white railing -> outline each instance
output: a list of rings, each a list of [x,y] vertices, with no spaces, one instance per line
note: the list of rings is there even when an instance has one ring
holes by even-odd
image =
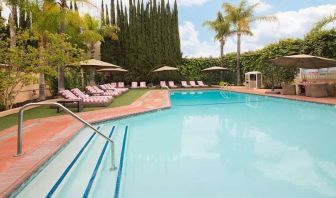
[[[302,79],[311,80],[336,80],[336,73],[328,73],[324,74],[314,73],[308,73],[306,74],[300,74],[302,75],[301,77]]]

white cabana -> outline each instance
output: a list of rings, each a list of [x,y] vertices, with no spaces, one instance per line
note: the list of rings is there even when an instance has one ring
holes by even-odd
[[[245,73],[245,86],[249,88],[261,88],[262,86],[262,76],[261,72],[257,71],[253,71]]]

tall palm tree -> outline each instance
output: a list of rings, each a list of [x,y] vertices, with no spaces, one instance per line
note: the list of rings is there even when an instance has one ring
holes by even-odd
[[[68,1],[71,2],[71,0],[59,0],[58,3],[60,7],[61,11],[61,14],[62,18],[61,23],[59,27],[59,33],[61,33],[61,34],[66,32],[66,16],[69,9],[68,8]],[[62,67],[58,67],[58,90],[59,92],[65,89],[64,80],[64,75],[65,77],[64,70]],[[89,5],[95,7],[95,5],[91,3],[90,4],[90,0],[75,0],[74,3],[79,2],[84,3],[87,5]]]
[[[117,32],[120,30],[116,26],[112,25],[99,26],[99,21],[87,14],[84,17],[84,18],[86,25],[81,36],[82,36],[84,41],[87,45],[91,58],[94,58],[96,47],[97,46],[95,46],[97,42],[103,42],[105,36],[105,38],[109,38],[113,40],[117,40],[118,38]],[[90,74],[89,84],[93,85],[96,83],[94,82],[95,70],[91,68],[89,72]]]
[[[255,16],[255,11],[258,6],[260,6],[260,3],[256,3],[251,5],[248,5],[246,0],[241,0],[239,5],[237,6],[231,5],[233,4],[225,3],[223,5],[224,11],[226,12],[228,20],[232,23],[234,27],[233,32],[235,32],[237,36],[237,69],[236,67],[237,73],[237,85],[241,84],[240,64],[241,48],[241,36],[244,35],[249,35],[249,36],[253,35],[253,34],[250,29],[250,25],[254,22],[259,21],[275,21],[277,20],[275,16]]]
[[[213,21],[205,21],[203,25],[216,32],[215,36],[214,37],[215,40],[219,41],[220,45],[220,56],[223,61],[224,53],[224,47],[227,39],[232,33],[229,20],[220,12],[217,13],[217,18]]]
[[[57,33],[58,29],[58,25],[60,24],[61,18],[59,9],[56,3],[48,0],[43,0],[43,2],[37,2],[31,6],[32,15],[33,17],[32,30],[38,37],[38,47],[40,52],[40,56],[39,65],[41,71],[39,74],[39,100],[46,100],[45,89],[45,72],[48,67],[44,56],[43,55],[47,41],[47,37],[48,33]]]

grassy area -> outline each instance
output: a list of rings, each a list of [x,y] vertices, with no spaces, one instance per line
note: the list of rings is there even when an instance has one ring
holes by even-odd
[[[94,107],[84,108],[83,111],[90,111],[102,109],[109,108],[117,107],[131,104],[132,103],[138,98],[144,94],[149,90],[147,89],[139,89],[137,90],[130,90],[130,91],[115,99],[114,100],[108,107]],[[50,109],[47,107],[38,107],[36,108],[25,111],[24,116],[24,120],[29,120],[39,118],[61,115],[65,114],[63,112],[59,113],[57,113],[56,109]],[[17,114],[14,114],[3,117],[0,118],[0,131],[2,130],[10,127],[17,124],[18,120],[18,116]]]

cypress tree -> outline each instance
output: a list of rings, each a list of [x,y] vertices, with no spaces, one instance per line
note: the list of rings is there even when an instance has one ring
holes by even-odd
[[[110,9],[111,13],[111,24],[114,25],[116,24],[115,15],[115,9],[114,0],[111,0],[111,11]]]
[[[103,0],[102,0],[101,5],[101,24],[103,27],[106,23],[105,22],[105,15],[104,8],[104,4]]]
[[[106,16],[106,25],[110,25],[110,22],[108,8],[107,3],[105,6]]]
[[[71,0],[70,3],[70,10],[73,10],[73,1]]]
[[[151,0],[145,4],[143,0],[129,0],[129,7],[124,7],[122,1],[117,0],[116,10],[114,4],[114,0],[111,0],[110,16],[108,12],[108,7],[106,7],[105,23],[110,23],[115,24],[119,27],[118,38],[120,40],[114,41],[105,38],[105,42],[102,45],[102,59],[109,62],[125,67],[130,71],[128,74],[131,79],[136,80],[146,80],[149,71],[160,64],[166,64],[176,66],[181,58],[180,44],[178,26],[178,13],[176,0],[175,0],[173,10],[170,6],[169,1],[167,3],[163,0],[159,2],[155,0]]]
[[[74,9],[77,13],[78,11],[78,7],[76,1],[74,1]]]
[[[22,29],[25,28],[26,24],[25,26],[26,14],[26,9],[25,2],[26,4],[25,0],[19,0],[19,25],[18,27]]]

